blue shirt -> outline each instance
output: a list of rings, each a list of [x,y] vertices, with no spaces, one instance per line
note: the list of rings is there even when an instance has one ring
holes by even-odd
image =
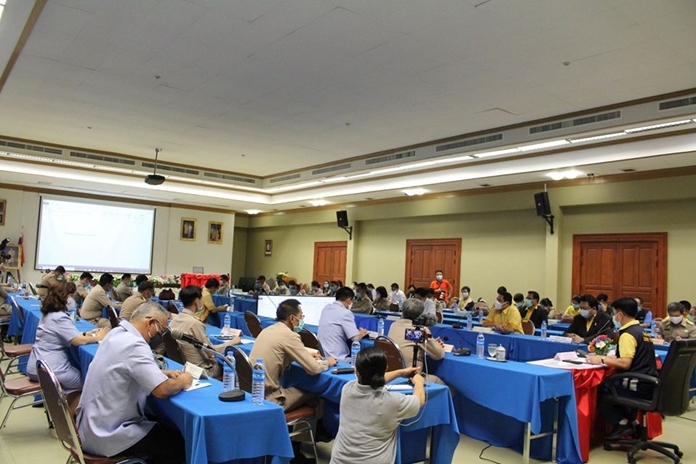
[[[354,314],[338,301],[334,302],[324,307],[321,314],[318,327],[318,338],[326,356],[332,356],[340,361],[347,361],[350,357],[349,340],[359,334],[355,321]]]
[[[76,411],[78,430],[85,451],[97,455],[110,457],[126,450],[136,444],[149,433],[155,423],[147,420],[144,413],[146,398],[156,387],[169,378],[160,371],[154,359],[151,349],[140,333],[128,321],[121,321],[119,326],[111,330],[100,345],[87,373],[80,402]]]
[[[66,393],[82,389],[81,371],[71,364],[71,340],[80,335],[74,323],[65,311],[52,312],[42,316],[36,331],[36,340],[33,345],[27,366],[27,374],[32,380],[37,380],[36,362],[39,358],[45,360],[52,370]]]

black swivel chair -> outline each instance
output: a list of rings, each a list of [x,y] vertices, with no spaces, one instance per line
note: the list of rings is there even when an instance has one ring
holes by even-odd
[[[689,405],[689,395],[690,381],[696,362],[696,339],[672,341],[666,358],[657,378],[642,374],[627,372],[614,375],[605,380],[611,391],[612,397],[612,402],[642,412],[643,421],[640,428],[640,438],[628,440],[605,440],[604,445],[605,450],[612,450],[616,447],[631,446],[627,458],[629,463],[633,464],[639,459],[635,457],[637,451],[651,449],[668,457],[678,464],[683,454],[676,445],[647,439],[646,412],[655,412],[668,416],[675,416],[683,414]],[[652,399],[641,399],[618,396],[616,388],[616,381],[637,379],[638,381],[655,385]]]

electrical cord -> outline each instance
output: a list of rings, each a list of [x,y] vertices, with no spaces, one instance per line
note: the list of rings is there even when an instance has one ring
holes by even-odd
[[[488,445],[482,449],[479,455],[479,459],[485,461],[490,462],[496,464],[502,464],[492,459],[491,459],[483,457],[483,453],[488,449],[492,447],[494,445]]]

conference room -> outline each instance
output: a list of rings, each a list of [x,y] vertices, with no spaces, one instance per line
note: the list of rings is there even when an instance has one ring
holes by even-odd
[[[494,301],[499,285],[523,294],[533,289],[563,308],[575,293],[640,296],[655,317],[665,317],[668,302],[696,299],[687,266],[696,258],[692,237],[696,228],[696,88],[692,2],[516,2],[509,0],[446,2],[358,1],[300,2],[140,2],[7,0],[0,3],[0,170],[1,238],[10,238],[14,259],[6,268],[17,281],[40,282],[43,270],[62,265],[71,273],[147,274],[164,280],[185,274],[227,274],[238,290],[263,274],[271,281],[281,272],[307,285],[312,281],[372,282],[377,286],[428,286],[439,268],[454,289],[470,286],[472,298]],[[439,366],[454,386],[459,441],[452,462],[473,462],[490,442],[483,456],[501,462],[521,462],[526,423],[540,433],[548,412],[545,406],[521,413],[509,405],[488,404],[485,389],[474,391],[465,379],[487,366],[448,354]],[[0,434],[0,461],[8,463],[62,459],[62,448],[46,426],[42,408],[16,410]],[[696,447],[682,438],[693,432],[694,411],[662,421],[662,440],[679,444],[688,462]],[[466,416],[513,419],[517,424],[497,442]],[[606,451],[596,442],[587,455],[590,462],[623,462],[625,453]],[[572,422],[571,393],[556,396],[516,398],[521,403],[560,399],[565,415]],[[531,458],[550,459],[551,440],[542,439]],[[570,439],[565,460],[577,463],[580,445]],[[320,445],[320,462],[329,462],[331,443]],[[535,367],[550,377],[570,378],[547,367]],[[537,210],[536,193],[548,201]],[[506,367],[529,364],[511,358]]]

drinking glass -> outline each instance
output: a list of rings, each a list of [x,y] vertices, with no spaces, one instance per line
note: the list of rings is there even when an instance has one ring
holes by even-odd
[[[488,352],[490,357],[495,357],[497,348],[499,346],[496,344],[491,343],[489,344],[488,345]]]

